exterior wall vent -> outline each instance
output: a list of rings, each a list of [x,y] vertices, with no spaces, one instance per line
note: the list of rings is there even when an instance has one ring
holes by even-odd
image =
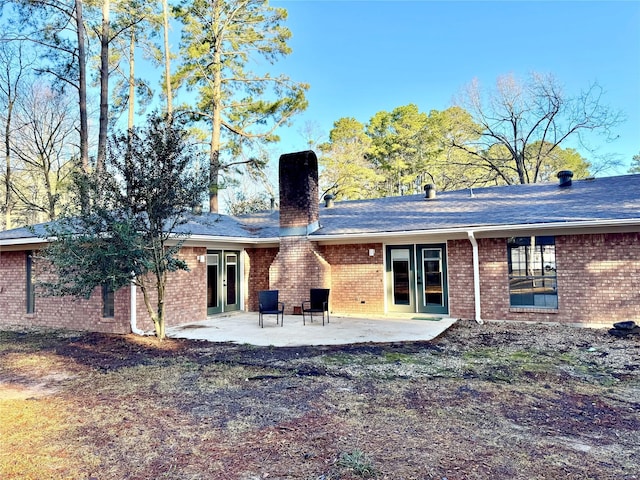
[[[559,186],[562,187],[568,187],[572,185],[572,182],[573,172],[569,170],[564,170],[557,173],[557,176],[559,180]]]
[[[436,185],[434,184],[427,184],[424,186],[425,194],[425,199],[431,200],[436,198]]]

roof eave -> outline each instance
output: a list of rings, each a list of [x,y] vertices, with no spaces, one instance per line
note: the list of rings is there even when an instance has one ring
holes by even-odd
[[[471,231],[477,234],[508,233],[526,231],[564,231],[585,230],[584,234],[600,230],[608,230],[612,229],[634,231],[640,229],[640,218],[635,219],[559,222],[505,225],[482,225],[446,228],[414,230],[331,234],[313,234],[308,237],[314,241],[356,240],[394,238],[405,238],[419,236],[466,236],[467,232]]]

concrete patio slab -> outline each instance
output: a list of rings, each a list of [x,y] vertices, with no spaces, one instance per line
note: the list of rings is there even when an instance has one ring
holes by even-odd
[[[323,326],[321,318],[314,317],[314,323],[307,321],[305,326],[301,315],[285,315],[282,327],[276,324],[275,316],[265,316],[263,329],[258,324],[258,314],[254,312],[239,312],[210,317],[206,320],[185,324],[167,329],[167,337],[204,340],[214,342],[230,342],[263,346],[275,346],[279,347],[294,346],[335,345],[375,342],[380,343],[410,341],[428,341],[438,336],[455,323],[457,319],[421,314],[416,314],[400,318],[381,317],[361,318],[346,316],[332,315],[329,323]]]

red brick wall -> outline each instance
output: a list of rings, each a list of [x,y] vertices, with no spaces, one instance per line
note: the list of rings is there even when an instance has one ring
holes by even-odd
[[[384,300],[383,279],[384,275],[383,258],[384,251],[381,244],[320,246],[315,247],[303,237],[290,237],[283,240],[283,248],[289,260],[284,260],[284,255],[274,262],[278,254],[278,248],[258,249],[248,249],[245,271],[248,279],[248,310],[257,311],[257,291],[277,287],[280,291],[280,300],[285,301],[286,311],[290,312],[308,298],[309,288],[320,287],[331,287],[330,304],[331,310],[336,312],[361,314],[372,313],[382,313],[384,309]],[[285,279],[278,279],[281,271],[286,271]],[[330,277],[327,282],[327,264],[330,265]],[[375,256],[369,256],[369,249],[375,249]],[[269,270],[275,283],[269,284]]]
[[[206,247],[183,247],[179,254],[179,258],[185,260],[190,270],[173,272],[169,273],[165,295],[165,324],[167,328],[172,326],[206,319],[207,315],[206,308],[206,288],[207,284],[206,273],[206,262],[199,262],[196,257],[206,254]],[[153,330],[153,324],[147,312],[142,293],[138,287],[136,300],[137,314],[137,327],[147,331]],[[156,308],[156,295],[153,291],[150,296],[153,308]]]
[[[285,313],[292,313],[294,306],[301,306],[303,301],[308,300],[310,288],[331,288],[331,267],[318,251],[317,247],[304,236],[281,237],[279,252],[269,268],[269,282],[270,288],[279,290],[279,300],[285,303]],[[332,298],[330,297],[330,309],[334,309]]]
[[[101,289],[99,287],[88,300],[71,297],[43,297],[36,294],[34,314],[26,314],[26,254],[23,250],[16,252],[0,252],[0,325],[39,326],[116,333],[130,333],[130,289],[126,286],[115,293],[115,314],[113,318],[103,318]],[[206,318],[206,263],[198,263],[196,256],[206,254],[206,248],[184,248],[179,255],[187,261],[191,272],[170,272],[166,292],[166,325],[169,326]],[[137,327],[146,330],[153,330],[153,325],[146,309],[141,291],[137,288]],[[156,295],[152,294],[150,298],[155,302]],[[34,264],[34,270],[38,272],[38,266]]]
[[[102,332],[125,333],[129,332],[129,314],[128,289],[122,289],[116,292],[114,318],[103,318],[101,289],[97,288],[93,295],[87,300],[70,297],[45,297],[38,295],[36,288],[35,312],[31,314],[26,313],[26,251],[8,252],[0,252],[0,325],[19,325],[27,327],[34,327],[65,328],[73,330],[89,330]],[[32,271],[37,275],[39,270],[36,259]]]
[[[509,303],[507,250],[506,239],[479,239],[482,306],[482,318],[488,319],[562,322],[566,323],[607,324],[629,319],[640,320],[640,233],[566,236],[555,237],[558,292],[558,310],[510,308]]]
[[[557,311],[538,309],[514,309],[509,307],[508,270],[506,239],[478,239],[479,246],[482,305],[482,319],[549,321],[573,323],[607,323],[630,319],[640,321],[640,233],[568,236],[556,236],[556,243],[559,307]],[[380,313],[384,312],[383,267],[383,248],[381,244],[316,246],[305,237],[283,237],[281,245],[283,254],[279,254],[277,248],[259,248],[247,250],[245,258],[245,299],[248,310],[257,310],[257,291],[277,287],[289,313],[307,297],[309,289],[315,287],[331,288],[331,311],[357,314]],[[35,314],[26,314],[26,255],[24,251],[12,252],[2,251],[0,255],[0,325],[46,326],[120,333],[129,333],[129,287],[116,291],[115,318],[102,319],[102,303],[99,288],[88,300],[37,296]],[[170,273],[167,291],[167,326],[206,319],[206,263],[197,262],[197,255],[206,255],[206,248],[183,248],[180,254],[187,262],[192,271]],[[450,316],[474,319],[472,249],[469,240],[447,241]],[[137,295],[138,327],[150,331],[152,327],[139,289]],[[369,257],[369,249],[375,249],[375,256]]]
[[[475,318],[475,309],[473,271],[473,253],[471,244],[469,240],[451,240],[447,242],[447,262],[448,278],[449,308],[451,317],[470,319]]]
[[[261,290],[266,290],[270,289],[269,280],[269,270],[272,263],[278,253],[278,248],[255,248],[246,250],[245,261],[245,276],[247,288],[245,294],[245,301],[246,309],[250,311],[258,311],[258,292]]]
[[[383,284],[384,272],[383,260],[384,256],[384,250],[382,244],[370,244],[346,245],[331,245],[318,247],[321,253],[331,266],[331,287],[330,302],[332,311],[344,313],[363,314],[384,313],[384,288]],[[369,256],[370,248],[376,251],[374,256]]]
[[[559,304],[561,315],[561,321],[570,321],[582,323],[611,323],[632,319],[640,323],[640,232],[626,234],[605,234],[556,237],[556,250]]]

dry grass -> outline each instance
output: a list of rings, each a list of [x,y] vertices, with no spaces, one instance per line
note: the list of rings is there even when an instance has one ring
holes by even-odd
[[[434,342],[386,345],[356,345],[349,347],[267,348],[171,340],[158,344],[153,339],[68,332],[0,332],[0,479],[295,479],[324,480],[369,478],[388,479],[637,479],[640,449],[640,340],[612,338],[604,331],[533,325],[476,324],[462,322]]]

